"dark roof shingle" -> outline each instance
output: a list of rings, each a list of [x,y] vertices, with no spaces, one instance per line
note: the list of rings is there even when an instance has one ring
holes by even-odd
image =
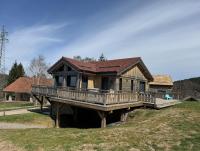
[[[117,59],[113,60],[99,61],[86,62],[64,57],[64,59],[68,62],[72,64],[80,70],[93,72],[97,73],[102,72],[118,72],[129,66],[133,64],[136,64],[140,59],[139,57],[133,58]]]

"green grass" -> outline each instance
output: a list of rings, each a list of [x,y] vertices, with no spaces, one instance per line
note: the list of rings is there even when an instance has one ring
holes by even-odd
[[[25,108],[29,106],[34,106],[34,104],[30,102],[22,102],[18,101],[20,102],[0,102],[0,111],[12,109],[17,108]]]
[[[14,115],[0,116],[0,122],[16,123],[29,124],[35,124],[42,125],[50,127],[53,127],[53,122],[49,116],[50,115],[45,115],[37,113],[28,113],[24,114]]]
[[[129,118],[127,123],[119,126],[111,127],[103,129],[78,129],[74,128],[58,129],[53,128],[45,129],[35,129],[13,130],[0,130],[0,140],[15,144],[15,147],[30,151],[44,150],[48,151],[73,150],[95,150],[99,151],[106,150],[120,151],[129,150],[142,150],[147,151],[154,150],[191,151],[198,151],[200,147],[200,103],[196,102],[185,102],[172,107],[160,110],[140,109],[136,110],[130,114]]]

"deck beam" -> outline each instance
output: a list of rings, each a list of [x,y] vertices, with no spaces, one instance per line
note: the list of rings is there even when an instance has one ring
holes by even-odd
[[[43,106],[44,100],[44,96],[42,95],[36,96],[38,95],[33,95],[40,104],[41,113],[43,110]]]

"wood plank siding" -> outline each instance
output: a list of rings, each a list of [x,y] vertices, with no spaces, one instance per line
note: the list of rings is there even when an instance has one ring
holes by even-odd
[[[146,78],[144,74],[137,65],[133,67],[124,73],[122,74],[120,78],[122,78],[122,91],[131,91],[129,90],[135,91],[139,91],[140,87],[139,89],[140,82],[145,82],[145,91],[148,91],[149,89],[148,79]],[[133,87],[133,88],[130,87],[134,86]]]

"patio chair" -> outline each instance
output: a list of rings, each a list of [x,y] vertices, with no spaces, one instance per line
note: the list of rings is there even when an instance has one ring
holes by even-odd
[[[169,94],[165,94],[164,98],[167,100],[169,100],[173,99]]]

